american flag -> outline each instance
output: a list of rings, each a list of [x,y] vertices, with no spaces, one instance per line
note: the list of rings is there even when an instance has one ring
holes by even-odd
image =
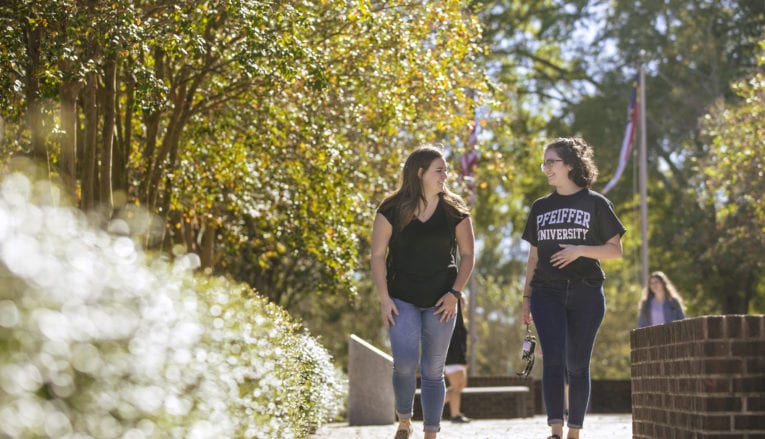
[[[620,152],[619,163],[615,173],[613,177],[604,188],[602,192],[604,194],[614,187],[623,173],[632,150],[632,147],[635,134],[635,129],[637,125],[638,112],[637,101],[637,94],[639,85],[637,78],[633,83],[633,85],[630,96],[630,100],[627,108],[628,118],[626,126],[625,133]]]

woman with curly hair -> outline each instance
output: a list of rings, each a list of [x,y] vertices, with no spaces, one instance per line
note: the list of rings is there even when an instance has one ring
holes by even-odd
[[[644,288],[639,308],[638,327],[640,328],[667,323],[685,318],[682,300],[674,285],[662,271],[656,271],[651,274],[648,287]]]
[[[568,377],[569,389],[567,438],[579,438],[590,395],[590,361],[596,335],[605,314],[605,300],[603,286],[605,275],[598,260],[622,257],[621,236],[627,231],[615,214],[612,203],[602,195],[590,189],[597,176],[592,147],[581,138],[559,138],[545,146],[541,169],[555,191],[533,202],[522,238],[530,244],[526,272],[522,311],[522,321],[527,325],[534,321],[544,355],[542,384],[548,424],[551,428],[551,436],[547,439],[561,439],[563,433],[564,413],[564,375]]]

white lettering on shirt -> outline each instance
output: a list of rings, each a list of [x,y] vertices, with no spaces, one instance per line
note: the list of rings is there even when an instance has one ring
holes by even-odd
[[[536,216],[538,241],[553,240],[558,241],[585,240],[587,232],[589,231],[590,213],[584,210],[568,208],[561,208],[548,211]],[[563,225],[563,227],[557,228],[550,228],[556,225]],[[577,227],[564,227],[566,225],[579,226]]]
[[[586,229],[589,229],[590,213],[579,209],[562,208],[546,212],[537,216],[537,229],[540,229],[547,225],[552,225],[566,223],[573,223]]]
[[[538,241],[547,240],[554,240],[558,241],[567,240],[585,240],[588,229],[579,228],[566,228],[562,229],[547,229],[538,231]]]

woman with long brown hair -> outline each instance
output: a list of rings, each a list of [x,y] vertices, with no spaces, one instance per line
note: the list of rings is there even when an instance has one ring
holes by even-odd
[[[474,264],[474,235],[468,210],[463,201],[446,187],[448,169],[440,149],[432,146],[422,146],[412,152],[405,163],[400,188],[380,204],[374,221],[371,244],[371,267],[380,302],[382,319],[389,332],[393,361],[393,383],[396,411],[399,421],[395,439],[408,439],[412,433],[411,421],[416,384],[416,378],[421,348],[421,398],[425,439],[435,439],[439,430],[445,395],[444,364],[457,313],[457,306]]]
[[[664,272],[660,271],[656,271],[651,274],[648,287],[644,288],[639,307],[638,327],[640,328],[667,323],[685,318],[682,300],[674,285]]]

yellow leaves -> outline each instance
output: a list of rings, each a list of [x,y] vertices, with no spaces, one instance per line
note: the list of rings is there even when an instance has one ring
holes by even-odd
[[[346,18],[351,22],[356,22],[368,18],[369,14],[367,9],[366,13],[362,10],[353,8],[347,15]]]
[[[49,27],[48,26],[48,22],[46,18],[35,19],[34,17],[28,17],[28,24],[29,22],[31,28],[33,29],[37,27],[39,25],[45,28]]]

